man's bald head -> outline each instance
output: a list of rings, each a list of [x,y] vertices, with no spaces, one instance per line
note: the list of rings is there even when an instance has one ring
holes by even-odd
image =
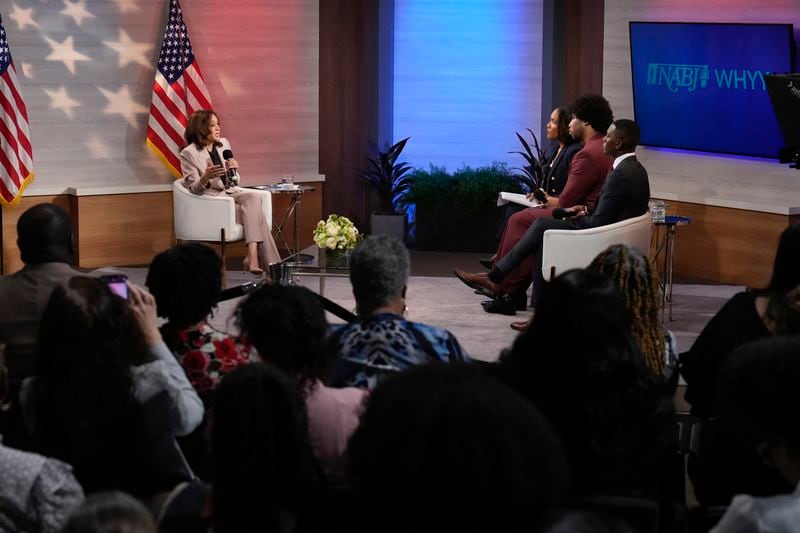
[[[38,204],[25,211],[20,217],[17,224],[18,244],[23,262],[27,264],[33,263],[56,262],[70,262],[75,251],[75,243],[72,222],[69,214],[59,207],[53,204]]]

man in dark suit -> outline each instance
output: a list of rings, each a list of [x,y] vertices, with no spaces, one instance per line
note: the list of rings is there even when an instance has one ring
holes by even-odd
[[[540,219],[535,222],[512,250],[495,264],[488,278],[462,279],[465,283],[493,290],[514,267],[530,255],[534,256],[533,274],[534,278],[533,293],[534,307],[540,296],[545,281],[541,272],[543,235],[546,230],[553,229],[574,230],[602,226],[641,215],[647,211],[650,192],[647,172],[636,158],[634,153],[640,137],[639,127],[633,120],[619,119],[610,126],[603,141],[603,152],[614,159],[611,171],[605,181],[595,210],[590,214],[585,206],[573,206],[564,210],[571,218],[563,220],[549,219]],[[520,330],[527,329],[529,322],[514,322],[512,328]]]
[[[17,243],[25,266],[15,274],[0,279],[0,343],[6,344],[6,360],[13,389],[24,378],[30,376],[34,371],[36,357],[38,350],[38,333],[40,319],[54,287],[81,273],[71,267],[76,249],[76,242],[70,215],[54,204],[38,204],[25,211],[19,218],[17,226],[18,238]]]

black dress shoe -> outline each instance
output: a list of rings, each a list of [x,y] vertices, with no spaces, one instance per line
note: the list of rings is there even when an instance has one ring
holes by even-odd
[[[512,293],[512,299],[515,305],[515,309],[518,311],[525,311],[527,308],[527,293],[523,292]]]
[[[491,258],[483,258],[478,260],[479,264],[485,268],[489,270],[491,270],[494,264],[494,260]]]
[[[484,310],[489,313],[501,314],[511,316],[516,315],[516,307],[515,303],[510,295],[500,295],[493,299],[482,302],[481,304]]]

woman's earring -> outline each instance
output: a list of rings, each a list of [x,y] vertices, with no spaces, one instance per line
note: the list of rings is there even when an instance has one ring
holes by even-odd
[[[407,306],[405,304],[403,310],[402,315],[404,318],[407,317],[408,312],[409,310]]]

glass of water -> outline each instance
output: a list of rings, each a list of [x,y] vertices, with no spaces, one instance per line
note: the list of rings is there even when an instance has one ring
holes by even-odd
[[[665,223],[666,210],[667,204],[660,200],[651,200],[649,203],[649,209],[653,223]]]

